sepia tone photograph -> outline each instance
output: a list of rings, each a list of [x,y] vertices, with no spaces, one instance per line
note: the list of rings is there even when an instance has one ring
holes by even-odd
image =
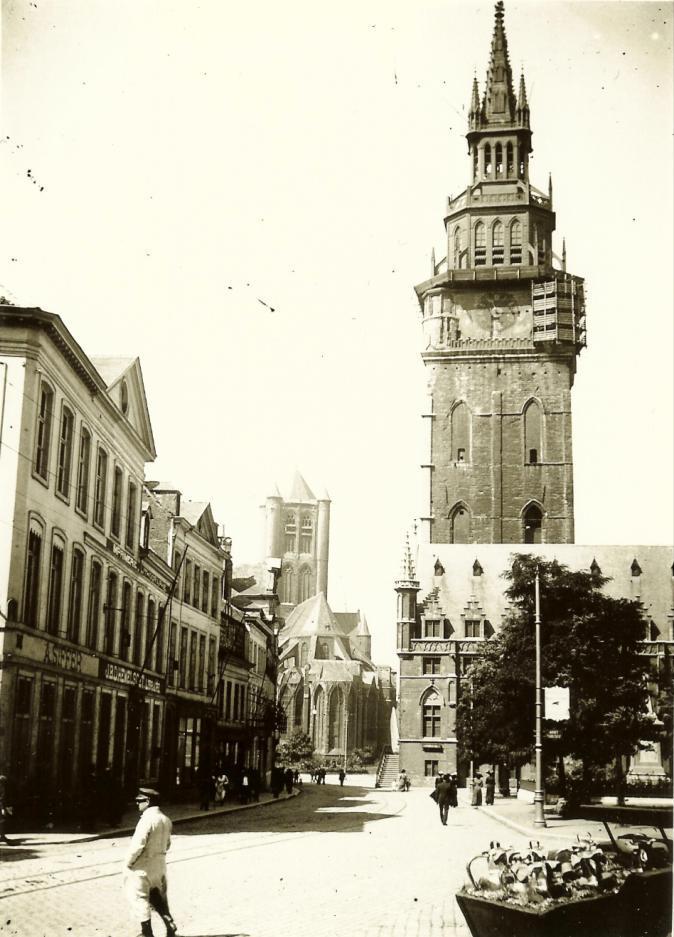
[[[673,82],[672,3],[612,0],[349,0],[335,8],[302,0],[246,5],[225,0],[3,0],[0,27],[2,238],[0,253],[0,937],[338,937],[672,937],[672,656],[674,652]]]

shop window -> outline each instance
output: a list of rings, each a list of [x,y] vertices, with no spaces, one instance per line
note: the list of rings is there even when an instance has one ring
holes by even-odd
[[[49,453],[53,414],[54,394],[52,389],[43,381],[40,386],[40,392],[37,418],[34,466],[35,473],[46,481],[48,477],[49,465]]]
[[[69,498],[74,421],[74,416],[71,410],[64,403],[62,407],[57,466],[57,490],[64,498]]]
[[[88,430],[82,425],[80,436],[80,443],[78,457],[77,480],[76,505],[77,509],[86,516],[89,491],[90,465],[91,449],[91,436]]]

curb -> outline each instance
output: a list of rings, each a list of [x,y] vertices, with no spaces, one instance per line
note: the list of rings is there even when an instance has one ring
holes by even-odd
[[[223,809],[214,809],[206,811],[200,811],[173,819],[171,818],[173,827],[185,823],[216,816],[221,816],[245,810],[264,807],[274,804],[278,804],[299,796],[303,791],[294,789],[292,793],[286,797],[237,805]],[[135,825],[111,830],[106,830],[93,834],[72,839],[61,839],[57,842],[44,845],[68,845],[86,843],[104,839],[110,839],[132,835],[135,830]]]
[[[568,842],[569,840],[569,833],[549,832],[546,828],[536,827],[528,827],[497,813],[480,806],[478,809],[483,813],[502,824],[509,827],[522,834],[530,837],[534,836],[538,839],[543,838],[548,838]]]

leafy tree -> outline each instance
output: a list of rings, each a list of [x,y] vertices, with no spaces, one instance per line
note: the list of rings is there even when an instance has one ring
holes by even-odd
[[[295,729],[279,742],[276,751],[276,760],[279,765],[294,766],[299,765],[311,761],[314,751],[314,746],[310,736],[306,733],[299,729]]]
[[[473,758],[514,767],[532,758],[535,726],[535,575],[538,567],[540,581],[542,686],[568,686],[570,690],[570,719],[560,725],[561,737],[552,744],[546,741],[545,754],[569,755],[581,760],[588,784],[593,770],[615,760],[618,786],[622,787],[622,756],[635,754],[640,741],[655,737],[653,720],[648,711],[648,661],[638,651],[638,642],[644,637],[645,625],[638,603],[606,596],[601,587],[609,580],[597,573],[570,570],[565,565],[526,554],[517,554],[503,576],[509,583],[505,593],[511,605],[498,634],[485,644],[483,657],[470,668],[466,687],[457,707],[457,731],[468,754]]]

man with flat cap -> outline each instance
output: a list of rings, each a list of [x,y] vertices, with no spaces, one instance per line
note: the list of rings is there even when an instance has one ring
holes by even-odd
[[[168,937],[177,937],[177,928],[170,912],[167,899],[166,852],[170,846],[172,822],[159,808],[159,793],[151,788],[140,788],[135,799],[140,815],[126,858],[125,867],[125,889],[135,918],[140,922],[141,930],[139,937],[154,937],[151,924],[151,908],[160,915],[165,925]]]

